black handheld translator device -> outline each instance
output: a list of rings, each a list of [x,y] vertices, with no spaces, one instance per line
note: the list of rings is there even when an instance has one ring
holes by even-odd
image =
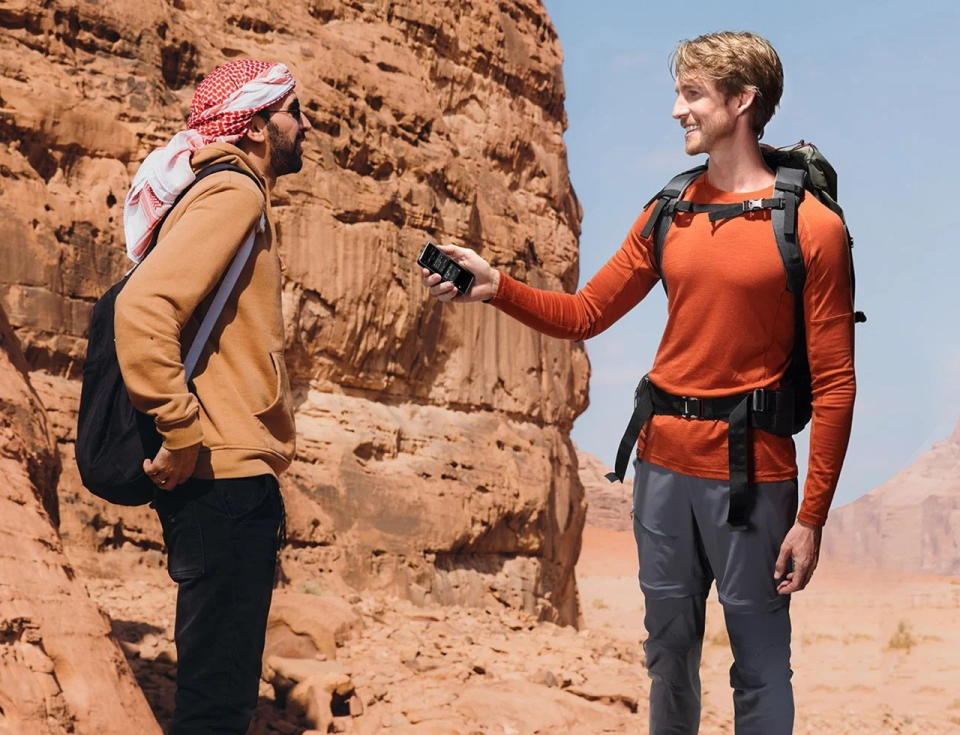
[[[418,259],[417,263],[428,270],[441,276],[442,280],[452,282],[460,294],[466,294],[474,283],[474,275],[469,271],[458,264],[437,248],[434,244],[427,242]]]

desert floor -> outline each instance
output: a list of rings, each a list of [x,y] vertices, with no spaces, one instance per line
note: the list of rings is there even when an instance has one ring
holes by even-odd
[[[349,678],[356,693],[350,704],[335,699],[322,724],[335,732],[401,735],[532,735],[536,733],[646,733],[648,680],[643,667],[643,604],[636,580],[635,547],[630,533],[587,527],[577,570],[584,621],[581,631],[538,622],[522,613],[456,608],[418,608],[405,601],[369,594],[334,599],[360,621],[359,632],[336,648],[336,660],[320,664]],[[796,734],[922,735],[960,734],[960,578],[923,577],[822,566],[810,587],[793,599],[795,689],[798,708]],[[171,712],[175,665],[172,635],[175,589],[162,567],[160,553],[124,550],[95,554],[74,549],[72,555],[92,595],[112,619],[114,631],[157,716],[164,722]],[[719,605],[710,599],[702,671],[704,691],[701,735],[732,733],[732,708],[728,678],[730,657]],[[291,710],[279,678],[263,682],[253,735],[303,733],[321,722]],[[297,602],[330,595],[317,585],[300,582],[297,588],[277,593],[302,593]]]
[[[960,578],[911,575],[831,566],[825,561],[818,569],[810,586],[792,598],[794,688],[798,710],[795,730],[798,734],[829,733],[960,733]],[[643,602],[637,586],[635,546],[631,533],[587,527],[577,571],[586,628],[599,629],[639,646],[643,636]],[[702,671],[704,713],[702,735],[732,732],[732,707],[727,674],[731,661],[722,613],[714,592],[709,602]]]

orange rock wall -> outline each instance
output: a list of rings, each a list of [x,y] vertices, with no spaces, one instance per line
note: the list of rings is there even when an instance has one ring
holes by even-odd
[[[5,315],[0,308],[0,471],[4,488],[0,496],[0,735],[57,735],[80,732],[122,735],[132,732],[160,735],[155,719],[111,633],[110,622],[91,599],[64,552],[49,510],[55,507],[59,462],[41,403],[28,382],[25,361]]]
[[[291,546],[283,564],[288,577],[344,580],[356,589],[377,588],[424,600],[521,607],[548,619],[573,623],[579,613],[573,572],[585,510],[569,433],[574,417],[585,408],[588,366],[582,347],[536,335],[486,306],[445,306],[427,301],[413,263],[425,239],[462,243],[535,286],[572,290],[576,285],[580,208],[570,185],[562,136],[565,124],[560,46],[540,2],[413,2],[317,0],[285,4],[147,0],[140,3],[9,0],[0,11],[0,296],[54,422],[66,468],[59,492],[65,534],[87,542],[152,544],[149,514],[122,514],[88,500],[69,465],[72,423],[92,301],[126,269],[121,238],[123,197],[138,162],[181,127],[195,82],[220,62],[242,56],[282,60],[296,73],[299,95],[314,124],[302,174],[283,179],[274,195],[286,272],[287,355],[298,403],[300,453],[286,480]]]

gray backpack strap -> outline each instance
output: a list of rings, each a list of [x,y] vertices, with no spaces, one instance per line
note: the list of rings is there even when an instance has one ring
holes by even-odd
[[[184,368],[187,381],[191,380],[199,358],[212,332],[213,328],[233,290],[240,275],[253,249],[256,233],[264,230],[264,217],[261,212],[259,220],[251,229],[245,240],[236,253],[222,279],[211,303],[191,344],[184,362]]]
[[[677,203],[691,183],[706,171],[706,165],[701,165],[673,177],[651,202],[656,201],[654,208],[641,233],[641,237],[648,239],[653,232],[653,265],[661,277],[661,281],[666,291],[667,285],[662,273],[662,256],[666,235],[672,223]]]

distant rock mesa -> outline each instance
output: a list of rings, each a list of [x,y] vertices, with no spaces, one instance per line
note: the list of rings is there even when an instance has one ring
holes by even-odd
[[[960,423],[951,437],[936,444],[911,465],[865,496],[831,513],[824,531],[824,554],[831,560],[854,563],[864,566],[947,575],[960,575]]]

